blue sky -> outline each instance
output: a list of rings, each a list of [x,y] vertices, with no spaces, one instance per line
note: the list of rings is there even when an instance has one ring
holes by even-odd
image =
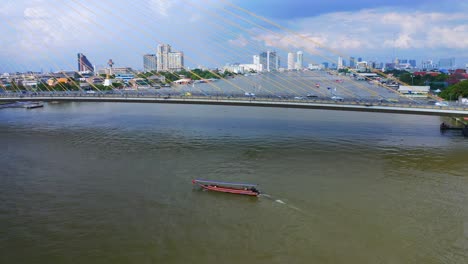
[[[257,11],[271,18],[286,20],[311,17],[329,13],[340,12],[352,12],[367,9],[387,7],[392,7],[413,8],[420,10],[441,2],[440,0],[414,0],[410,1],[406,0],[394,0],[390,1],[386,0],[371,0],[349,1],[338,0],[316,1],[309,1],[305,0],[301,1],[292,1],[274,0],[270,1],[263,0],[259,1],[236,1],[234,2],[248,9]],[[450,4],[444,4],[442,8],[451,8]]]
[[[157,43],[170,43],[173,48],[184,52],[186,65],[192,67],[200,66],[215,67],[235,62],[251,63],[253,55],[265,50],[275,50],[281,55],[284,66],[287,52],[304,51],[306,63],[332,62],[337,60],[338,55],[360,57],[366,60],[391,61],[394,57],[421,60],[433,59],[436,63],[440,58],[455,57],[457,65],[464,66],[468,60],[468,1],[457,0],[447,1],[418,0],[406,1],[341,1],[335,0],[321,1],[273,0],[267,1],[225,0],[123,0],[103,1],[81,0],[4,0],[0,6],[0,34],[0,72],[11,71],[76,69],[76,53],[83,52],[97,67],[103,67],[111,57],[118,66],[130,66],[136,69],[142,69],[142,54],[155,53]],[[249,10],[255,15],[244,13],[243,9]],[[263,21],[258,15],[269,20]]]

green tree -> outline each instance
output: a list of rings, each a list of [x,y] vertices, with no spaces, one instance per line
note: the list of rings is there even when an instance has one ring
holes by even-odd
[[[448,87],[443,91],[441,92],[439,96],[447,100],[456,100],[460,96],[464,97],[468,97],[468,80],[465,80],[458,83]]]

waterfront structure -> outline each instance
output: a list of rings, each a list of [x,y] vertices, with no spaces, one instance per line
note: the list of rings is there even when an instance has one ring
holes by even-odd
[[[398,93],[399,92],[407,97],[420,97],[424,98],[427,97],[430,89],[430,86],[406,86],[400,85],[398,89]]]
[[[227,71],[232,72],[238,74],[246,74],[252,72],[258,72],[262,71],[262,69],[261,64],[243,64],[236,63],[232,64],[229,64],[223,67],[223,71]]]
[[[267,72],[276,71],[279,69],[280,65],[279,57],[278,57],[276,52],[274,51],[265,51],[267,52],[262,52],[259,57],[260,57],[260,64],[262,65],[262,69]]]
[[[183,69],[184,67],[184,59],[183,52],[176,52],[171,50],[171,46],[168,44],[160,44],[157,48],[157,71],[179,71]]]
[[[303,66],[303,53],[302,51],[298,51],[297,54],[297,58],[296,65],[295,65],[297,70],[302,70]]]
[[[288,53],[287,64],[287,69],[289,70],[293,70],[295,67],[294,62],[295,64],[295,54],[291,52]]]
[[[79,53],[77,54],[78,60],[78,72],[94,72],[94,68],[90,61],[89,61],[83,53]]]
[[[322,64],[308,64],[308,69],[311,70],[322,70],[324,69],[324,65]]]
[[[153,71],[157,70],[157,59],[156,54],[147,54],[143,56],[143,67],[145,72]]]

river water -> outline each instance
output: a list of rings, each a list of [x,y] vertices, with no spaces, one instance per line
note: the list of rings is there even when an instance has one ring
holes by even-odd
[[[252,263],[468,263],[468,141],[458,131],[441,134],[438,128],[443,117],[313,110],[215,106],[100,103],[46,104],[43,109],[0,109],[0,263],[238,263],[248,261]],[[201,191],[190,183],[192,178],[257,183],[264,195],[256,198]]]

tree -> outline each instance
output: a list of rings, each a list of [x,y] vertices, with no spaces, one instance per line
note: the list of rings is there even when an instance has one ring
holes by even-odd
[[[439,96],[447,100],[457,99],[460,96],[464,97],[468,97],[468,80],[465,80],[458,83],[448,87],[443,91],[441,92]]]

